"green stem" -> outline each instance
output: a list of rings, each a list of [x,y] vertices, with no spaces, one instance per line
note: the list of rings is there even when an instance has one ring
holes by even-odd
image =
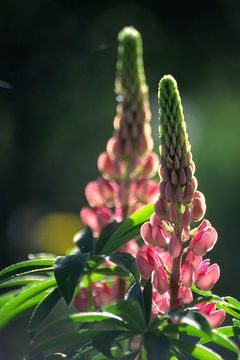
[[[88,276],[88,309],[89,311],[93,311],[94,310],[93,295],[92,281],[90,273]]]

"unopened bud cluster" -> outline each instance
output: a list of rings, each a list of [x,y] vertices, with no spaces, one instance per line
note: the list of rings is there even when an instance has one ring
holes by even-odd
[[[199,290],[210,291],[219,278],[220,270],[217,264],[210,265],[210,260],[201,258],[213,248],[217,240],[217,233],[208,220],[204,220],[197,228],[191,229],[191,221],[199,221],[204,216],[206,208],[204,195],[197,190],[197,181],[194,176],[195,166],[193,162],[185,124],[183,117],[183,112],[176,82],[171,76],[164,76],[160,82],[159,91],[161,145],[160,150],[160,174],[161,180],[159,186],[160,193],[155,202],[155,212],[151,217],[149,221],[144,223],[141,228],[141,235],[145,244],[138,252],[136,256],[136,264],[143,278],[148,279],[152,276],[153,284],[153,314],[157,315],[165,312],[169,309],[178,305],[191,302],[194,298],[191,289],[193,283]],[[198,309],[206,315],[213,328],[218,327],[225,318],[225,310],[216,310],[215,303],[207,304],[203,303],[198,305]],[[188,246],[185,244],[189,241]]]
[[[99,234],[103,227],[114,219],[123,220],[138,208],[143,205],[153,201],[158,192],[158,184],[149,179],[156,174],[159,164],[158,156],[152,152],[153,144],[153,140],[151,136],[151,127],[149,123],[151,116],[148,99],[148,89],[145,80],[142,55],[142,42],[140,34],[132,27],[126,27],[119,34],[119,42],[116,81],[117,104],[117,113],[113,121],[114,133],[107,143],[106,151],[99,156],[98,161],[98,167],[103,176],[98,179],[91,182],[86,186],[85,194],[91,208],[83,208],[80,215],[84,223],[91,227],[96,236]]]
[[[166,219],[176,223],[179,215],[182,217],[182,226],[189,226],[192,221],[198,221],[204,216],[206,208],[205,199],[203,194],[197,190],[197,181],[194,175],[195,171],[195,165],[192,159],[191,148],[186,130],[186,124],[184,120],[183,111],[176,81],[169,75],[162,78],[159,85],[160,126],[161,145],[160,148],[161,164],[159,170],[161,180],[159,186],[160,194],[155,204],[155,211],[159,218]]]

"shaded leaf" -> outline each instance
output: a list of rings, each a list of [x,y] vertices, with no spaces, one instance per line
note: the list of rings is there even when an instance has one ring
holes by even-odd
[[[143,294],[144,309],[146,326],[148,326],[151,319],[152,309],[152,284],[151,277],[146,283],[144,287]]]
[[[140,278],[140,274],[136,266],[135,259],[131,254],[126,253],[122,252],[118,252],[109,256],[109,260],[113,262],[126,270],[137,280],[141,279]]]
[[[138,302],[137,301],[128,299],[129,300],[126,300],[116,304],[112,304],[105,307],[105,311],[107,311],[119,316],[128,324],[129,328],[129,329],[134,330],[140,333],[144,332],[145,326],[145,321],[142,310]]]
[[[38,336],[39,336],[48,332],[56,328],[60,328],[61,326],[66,325],[72,324],[80,322],[100,322],[106,320],[110,323],[116,325],[124,327],[126,327],[126,324],[121,317],[106,311],[103,311],[99,312],[88,312],[76,313],[72,314],[65,318],[56,320],[52,322],[46,326],[40,331],[39,330]]]
[[[30,336],[31,340],[34,337],[43,323],[52,311],[57,304],[59,300],[60,300],[62,296],[58,288],[55,288],[50,292],[36,308],[33,313],[30,320],[29,325],[29,329],[28,329]]]
[[[123,335],[123,336],[127,336],[128,333],[125,331],[115,331],[111,330],[103,331],[102,329],[102,332],[94,337],[92,341],[92,346],[93,344],[94,348],[101,352],[102,354],[108,357],[113,358],[113,356],[111,352],[111,346],[115,339]]]
[[[90,227],[86,227],[85,229],[79,232],[75,235],[73,240],[75,244],[80,250],[83,253],[88,253],[93,254],[94,252],[94,240],[92,231]]]
[[[49,338],[41,343],[37,345],[33,344],[30,350],[24,359],[26,359],[31,360],[33,356],[34,356],[46,350],[57,347],[61,348],[64,346],[71,345],[75,345],[75,349],[79,348],[84,345],[90,343],[94,336],[98,335],[97,334],[102,332],[102,330],[92,330],[86,329],[88,330],[83,330],[71,332],[69,332]],[[74,346],[73,347],[74,350]]]
[[[146,349],[147,355],[147,360],[160,360],[158,359],[165,360],[169,360],[170,356],[170,343],[168,338],[162,334],[157,332],[158,333],[156,333],[149,332],[145,334],[144,339],[144,345]]]
[[[143,314],[144,314],[145,317],[145,312],[143,296],[140,284],[137,280],[128,290],[127,295],[127,299],[136,301],[139,304]]]
[[[75,255],[71,255],[63,257],[58,257],[55,262],[54,267],[54,274],[61,293],[67,305],[69,305],[71,301],[74,294],[75,289],[80,279],[83,274],[86,263],[89,257],[89,254],[79,254]]]
[[[102,250],[110,238],[117,230],[121,225],[121,223],[114,221],[113,221],[104,227],[96,244],[95,254],[100,254]]]

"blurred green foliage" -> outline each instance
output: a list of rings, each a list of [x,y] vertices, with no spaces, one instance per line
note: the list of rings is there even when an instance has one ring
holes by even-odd
[[[53,212],[69,212],[77,216],[81,207],[86,204],[84,189],[86,183],[98,176],[96,163],[99,152],[104,151],[106,142],[112,133],[112,123],[116,107],[114,88],[117,42],[117,35],[123,26],[133,25],[142,33],[146,74],[150,92],[150,99],[155,150],[158,151],[158,125],[157,88],[159,79],[165,74],[171,73],[177,80],[181,94],[194,160],[197,166],[196,175],[199,181],[199,190],[205,194],[208,206],[207,217],[219,232],[219,240],[210,258],[219,263],[223,275],[214,290],[220,295],[230,295],[240,298],[240,289],[238,285],[238,266],[240,246],[238,237],[240,209],[239,202],[240,164],[239,160],[240,148],[240,101],[240,4],[236,1],[218,1],[195,3],[140,1],[87,3],[83,5],[78,1],[16,0],[1,2],[0,22],[1,26],[0,79],[10,84],[12,88],[0,87],[0,176],[1,198],[0,207],[1,267],[25,258],[27,253],[40,250],[33,240],[34,226],[41,217]]]

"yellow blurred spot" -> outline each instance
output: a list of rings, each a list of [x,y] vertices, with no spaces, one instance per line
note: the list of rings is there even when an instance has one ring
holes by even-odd
[[[45,252],[64,255],[66,251],[70,248],[74,247],[73,240],[75,233],[83,229],[84,226],[79,217],[73,214],[67,213],[51,213],[53,214],[46,215],[39,219],[36,224],[34,230],[34,239],[41,252]]]

